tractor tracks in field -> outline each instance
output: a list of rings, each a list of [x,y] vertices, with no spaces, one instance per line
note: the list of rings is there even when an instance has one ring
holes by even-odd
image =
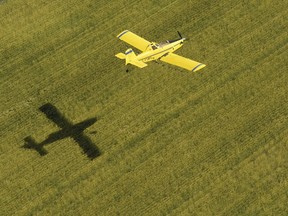
[[[216,157],[214,151],[211,152],[211,151],[208,147],[206,150],[206,152],[204,148],[202,152],[201,150],[201,155],[206,155],[208,156],[204,158],[212,158]],[[158,150],[155,154],[153,152],[153,155],[150,155],[151,157],[147,158],[147,160],[152,157],[156,158],[160,156],[159,154],[163,149]],[[225,152],[226,151],[222,152],[222,146],[219,146],[220,151],[217,151],[218,153],[217,157],[221,158],[221,154],[223,156],[224,153],[227,153]],[[146,208],[148,209],[144,209],[143,208],[143,212],[145,212],[149,211],[149,209],[154,209],[157,207],[155,206],[150,206]],[[258,148],[258,147],[262,145],[262,141],[260,141],[260,143],[257,148],[257,145],[253,151]],[[236,165],[232,163],[230,168],[228,169],[231,169]],[[188,128],[183,128],[184,131],[189,130]],[[161,203],[156,204],[155,202],[155,205],[161,206]],[[216,115],[218,114],[212,113],[210,114],[212,115]],[[134,168],[131,170],[136,170],[136,169],[138,166]],[[210,152],[210,154],[211,155],[207,155],[207,152]],[[114,185],[115,188],[117,188],[116,183]],[[193,131],[193,133],[197,133],[197,131]],[[198,163],[204,162],[206,161],[201,161]],[[273,114],[273,111],[269,113],[272,114]],[[247,156],[243,155],[246,157],[249,157],[249,155]],[[239,164],[242,161],[238,161]],[[194,164],[194,166],[197,166],[197,164]],[[125,175],[123,175],[123,178],[125,178]],[[177,184],[181,184],[177,181]],[[142,163],[141,167],[144,166]],[[186,184],[188,183],[189,185],[189,182],[186,182]],[[276,119],[279,117],[275,117]],[[170,145],[168,147],[166,146],[167,149]],[[111,184],[110,189],[112,186]],[[280,114],[277,112],[276,112],[276,113]],[[206,117],[209,118],[209,116]],[[173,143],[173,141],[170,142]],[[236,160],[235,164],[237,162]],[[186,180],[185,177],[184,180]],[[103,195],[100,196],[103,197]],[[173,149],[172,146],[171,148]],[[199,178],[198,180],[200,181]],[[175,196],[177,195],[176,193]],[[266,133],[265,131],[264,133]],[[145,162],[147,162],[146,160]],[[252,102],[253,104],[253,101]],[[235,108],[235,105],[234,106]],[[281,112],[280,113],[281,115]],[[107,197],[107,194],[106,195]],[[105,195],[104,196],[105,198]]]
[[[140,135],[133,138],[126,143],[125,144],[125,145],[121,146],[121,148],[126,145],[126,144],[131,147],[135,147],[136,143],[142,140],[145,140],[148,136],[149,138],[151,130],[154,131],[158,128],[166,124],[169,120],[174,119],[178,115],[177,113],[181,112],[184,110],[186,110],[183,108],[170,114],[158,122],[151,128],[141,134]],[[84,180],[87,177],[94,175],[97,170],[96,168],[91,174],[79,174],[84,176]],[[260,58],[259,57],[258,62],[262,62],[264,60]],[[56,192],[58,193],[60,192],[60,194],[64,192],[65,192],[65,186],[63,191]],[[117,154],[116,151],[118,150],[113,150],[115,155]],[[124,150],[122,150],[120,154],[124,154]],[[192,104],[195,102],[195,98],[191,100],[194,101]],[[91,171],[92,170],[87,170],[87,173]],[[214,91],[216,89],[213,89],[210,91]],[[68,186],[70,187],[72,185],[67,185],[68,188]],[[201,98],[201,95],[198,97]],[[207,93],[207,92],[205,93],[206,95]],[[108,184],[107,188],[109,186]],[[224,81],[223,83],[225,83]],[[204,93],[202,94],[204,95]],[[187,109],[189,108],[185,108]],[[113,182],[115,182],[114,180]],[[245,71],[245,68],[244,69]],[[191,101],[190,102],[191,104]],[[187,105],[188,107],[188,104]]]
[[[97,171],[95,167],[95,171],[90,170],[91,173],[92,174],[85,177],[86,181],[87,184],[90,181],[94,181],[91,179],[95,172],[96,173]],[[135,140],[139,143],[139,141],[144,140],[151,135],[150,131],[147,131],[147,133],[145,133],[145,137],[140,137]],[[131,169],[134,170],[150,158],[151,157],[145,159],[145,160],[140,162],[140,164],[136,164],[138,165],[134,167],[129,169],[127,173],[126,171],[126,174],[130,174],[128,173],[131,172]],[[121,174],[120,178],[115,178],[117,179],[113,180],[113,184],[114,184],[122,178],[125,178],[125,174],[124,176],[122,172],[122,176]],[[111,182],[109,185],[108,183],[106,187],[101,189],[97,194],[105,191],[106,190],[105,188],[111,187]],[[133,148],[136,145],[135,142],[131,142],[131,139],[130,141],[130,145],[133,145]],[[169,121],[169,119],[165,120],[164,119],[162,124]],[[119,159],[120,157],[123,161],[125,158],[126,157],[119,156]],[[152,156],[160,152],[162,149],[159,150],[154,154]],[[95,191],[93,194],[94,198],[96,196]],[[176,117],[172,115],[172,119]],[[161,125],[157,125],[156,128],[162,125],[160,124]],[[115,152],[116,155],[120,154]],[[169,117],[171,118],[171,114]],[[90,195],[92,196],[91,192]],[[128,148],[127,152],[129,150]],[[85,188],[85,186],[82,187]],[[86,197],[87,198],[91,196]],[[207,97],[209,97],[208,95]],[[201,98],[200,96],[199,98]],[[124,154],[123,152],[122,154]],[[88,195],[87,193],[86,195]],[[131,149],[131,146],[130,147]]]
[[[258,62],[262,62],[268,57],[279,49],[279,47],[276,47],[273,51],[273,48],[271,53],[269,49],[269,55],[264,55],[264,57],[259,58]],[[149,135],[149,130],[148,132],[139,137],[133,138],[137,141],[139,141],[144,139],[148,137]],[[246,65],[243,67],[245,68],[235,71],[238,72],[233,75],[238,74],[238,75],[242,72],[246,70],[248,66]],[[162,125],[169,121],[169,118],[166,119],[168,120],[162,120],[164,121],[159,124],[160,125]],[[253,63],[253,59],[252,59],[250,64],[248,65],[252,65]],[[131,142],[131,144],[135,145],[135,142]],[[285,46],[285,43],[282,43],[282,45],[284,44]],[[204,94],[207,95],[207,92]],[[230,79],[228,77],[228,79],[226,81]],[[172,116],[174,115],[170,115],[170,117]],[[225,81],[222,82],[225,83]],[[222,84],[221,86],[223,86]],[[200,96],[199,98],[201,98]]]
[[[258,174],[257,177],[251,175],[251,183],[255,188],[255,183],[258,182],[260,187],[265,186],[266,181],[270,179],[272,174],[268,171],[277,168],[273,167],[273,168],[270,167],[263,172],[258,170],[254,167],[254,163],[256,166],[262,163],[257,161],[265,159],[267,164],[274,156],[275,152],[282,152],[283,155],[285,152],[279,149],[287,148],[287,144],[284,148],[282,144],[286,145],[281,141],[285,140],[285,136],[287,136],[287,128],[283,127],[280,132],[279,130],[278,138],[269,140],[265,145],[261,145],[261,139],[259,146],[262,146],[253,151],[249,151],[245,157],[238,163],[233,166],[220,176],[213,181],[208,186],[204,187],[204,190],[197,193],[193,193],[192,198],[190,193],[188,200],[182,200],[182,203],[172,210],[172,215],[178,215],[182,213],[191,205],[194,206],[201,203],[201,199],[205,199],[205,196],[212,194],[211,189],[216,190],[220,190],[223,184],[227,184],[228,188],[232,186],[228,183],[226,183],[228,177],[232,175],[235,183],[237,176],[241,171],[241,169],[243,173],[246,165],[250,165],[256,171],[254,172]],[[243,196],[238,199],[240,200],[249,199],[237,205],[241,206],[246,202],[253,202],[257,195],[252,190],[248,193],[248,197]],[[231,206],[234,206],[236,202],[234,202],[225,209],[224,208],[223,212],[227,212]],[[281,166],[278,161],[274,162],[277,166]],[[282,157],[282,166],[284,162],[283,161],[284,157]],[[275,182],[275,178],[271,181]],[[241,186],[239,181],[239,187]],[[213,198],[211,201],[213,204]]]
[[[131,139],[134,140],[138,140],[143,138],[139,138],[142,136],[140,135],[134,138]],[[146,137],[148,135],[144,135],[147,133],[144,133],[143,137]],[[161,123],[157,123],[157,125],[161,125]],[[206,92],[204,92],[203,95],[208,93]],[[223,85],[222,84],[221,82],[219,86]],[[227,81],[222,82],[224,83]],[[128,142],[131,143],[131,141]],[[240,72],[239,71],[239,73],[240,73]],[[216,88],[215,87],[215,89],[216,89]],[[212,89],[212,91],[213,91],[213,90]],[[169,119],[168,118],[168,120],[169,120]]]
[[[57,48],[53,49],[53,51],[60,51],[68,46],[73,46],[79,42],[78,40],[82,38],[83,37],[87,37],[94,33],[95,33],[96,29],[91,28],[93,27],[81,32],[82,33],[77,32],[77,35],[69,39],[59,43],[62,45],[58,45]],[[45,58],[50,55],[54,55],[55,53],[56,52],[50,53],[52,52],[46,52],[45,54],[41,55],[33,55],[35,56],[39,56],[38,61],[39,59],[38,63],[42,63],[40,62]],[[46,39],[44,44],[40,44],[44,47],[47,44],[52,44],[50,45],[54,47],[55,45],[51,43],[56,39],[54,37],[50,37],[47,41]],[[76,23],[72,23],[75,25],[80,26],[84,24],[85,23],[89,23],[90,20],[87,21],[86,19],[82,19]],[[65,21],[61,23],[67,23],[69,20],[69,16],[72,14],[67,13],[64,14],[67,15],[62,17]],[[102,20],[96,24],[105,25],[106,22],[110,20],[110,18],[105,18],[107,19],[100,19]],[[15,64],[15,59],[14,57],[11,61],[11,62],[7,61],[3,66],[5,66],[11,63],[13,61]],[[102,10],[106,7],[110,6],[106,4],[99,8]],[[55,6],[57,11],[58,9],[60,13],[63,8]],[[121,6],[123,7],[119,10],[119,12],[125,10],[125,6]],[[15,58],[20,62],[21,62],[21,56],[18,57],[20,58]],[[50,25],[46,27],[52,27],[56,24],[54,23]],[[20,69],[15,71],[15,73],[19,71],[22,71],[23,69]],[[38,32],[34,31],[36,32],[30,32],[34,34]],[[25,70],[30,68],[30,66],[28,66]],[[104,0],[103,3],[107,3]],[[18,54],[21,55],[22,53]]]
[[[44,94],[41,95],[41,97],[45,97],[46,93],[57,92],[63,81],[55,78],[61,74],[65,71],[77,67],[77,63],[81,62],[85,58],[99,51],[108,45],[115,40],[113,34],[113,38],[111,38],[111,33],[107,32],[105,33],[109,35],[107,41],[103,42],[101,41],[94,45],[98,45],[96,49],[94,49],[89,52],[85,52],[78,58],[64,67],[56,68],[57,73],[51,73],[50,79],[55,79],[54,82],[55,84],[53,86],[58,83],[58,87],[51,89],[51,86],[46,86],[48,87],[40,89]],[[86,41],[90,40],[90,36],[98,30],[91,28],[66,41],[59,46],[55,48],[53,48],[53,52],[48,52],[43,55],[41,55],[37,61],[37,64],[29,65],[20,69],[15,71],[19,72],[23,72],[38,67],[41,63],[47,59],[47,57],[51,58],[57,54],[57,52],[62,52],[69,47],[75,47],[76,44],[80,43],[85,36]],[[106,90],[116,82],[111,82],[111,77],[109,73],[106,73],[105,76],[109,77],[105,80],[108,84]],[[74,76],[68,80],[69,77],[66,77],[64,82],[69,84],[73,85],[75,77]],[[112,63],[107,58],[104,62],[103,67],[107,67]],[[19,75],[15,72],[10,76],[14,76],[13,80],[20,80]],[[114,33],[123,30],[118,27],[114,29],[111,26],[110,28]],[[106,25],[106,22],[111,22],[110,17],[105,20],[101,21],[102,25]],[[117,16],[120,17],[124,15],[121,13],[117,13],[118,15],[112,18],[117,21]],[[37,85],[42,86],[45,80],[37,82]],[[8,77],[0,79],[5,83],[5,79],[7,80],[12,77]],[[17,110],[11,112],[8,110],[6,110],[6,113],[13,114]],[[125,11],[124,5],[118,12]],[[147,19],[145,19],[135,25],[140,25]],[[118,23],[115,21],[113,27]],[[137,2],[134,2],[133,5],[137,5]],[[94,81],[90,77],[89,81]],[[46,44],[50,43],[47,39]],[[123,80],[127,77],[124,76],[122,80]],[[114,30],[118,28],[120,30]],[[104,69],[100,68],[100,71]],[[62,95],[65,97],[68,95]],[[84,21],[82,20],[79,24]],[[79,45],[81,46],[84,42]],[[154,15],[153,13],[150,17]],[[53,47],[56,46],[52,44]],[[169,6],[167,5],[165,8]]]
[[[90,54],[89,52],[88,55],[97,51],[98,50],[99,50],[103,47],[104,47],[110,43],[113,39],[110,39],[109,41],[103,44],[103,42],[100,48],[99,46],[97,50],[93,50]],[[20,168],[22,167],[23,169],[23,166],[17,168],[19,172],[20,169],[21,170],[23,171],[20,171],[20,174],[21,176],[21,172],[26,172],[22,169]],[[83,57],[76,61],[79,61],[87,56],[87,55]],[[164,8],[166,9],[169,5],[168,5]],[[45,59],[43,58],[47,56],[43,56],[42,59]],[[14,197],[13,200],[16,198],[16,199],[18,198]],[[5,177],[4,178],[4,179],[8,177],[7,176]],[[41,164],[38,165],[41,166]],[[13,172],[14,174],[16,173],[14,172]],[[175,2],[178,0],[174,1]],[[5,153],[7,153],[6,151]],[[41,180],[43,180],[42,178]]]

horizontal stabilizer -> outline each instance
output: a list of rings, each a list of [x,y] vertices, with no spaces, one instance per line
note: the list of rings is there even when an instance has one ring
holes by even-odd
[[[131,64],[136,66],[140,68],[143,68],[147,66],[147,64],[141,61],[135,60],[130,60],[129,62],[129,60],[125,63],[127,64]]]
[[[31,137],[29,137],[31,136],[27,137],[24,139],[25,143],[22,147],[25,148],[29,149],[33,149],[35,150],[42,156],[46,155],[48,153],[43,147],[43,145],[39,144],[37,144],[35,140]]]
[[[118,57],[120,59],[125,59],[126,57],[124,53],[119,53],[114,56]]]

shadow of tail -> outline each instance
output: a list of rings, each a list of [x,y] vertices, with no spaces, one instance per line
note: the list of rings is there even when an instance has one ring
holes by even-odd
[[[41,156],[43,156],[47,154],[48,153],[43,147],[43,145],[39,144],[37,144],[35,140],[30,136],[25,138],[24,137],[25,144],[21,147],[23,148],[36,150],[40,155]]]

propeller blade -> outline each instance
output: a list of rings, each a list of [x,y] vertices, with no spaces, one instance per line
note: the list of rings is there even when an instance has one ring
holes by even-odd
[[[177,32],[180,38],[182,38],[182,36],[180,32],[178,30]]]

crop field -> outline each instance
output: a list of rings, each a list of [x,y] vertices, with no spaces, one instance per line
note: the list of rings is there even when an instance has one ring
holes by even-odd
[[[0,0],[0,215],[121,215],[125,216],[152,215],[288,215],[288,36],[287,32],[288,2],[284,0],[229,0],[223,1],[171,0],[155,1],[125,0],[111,1],[97,0],[70,1],[52,0]],[[178,38],[177,30],[188,39],[176,53],[208,65],[195,73],[164,63],[148,62],[148,66],[142,69],[131,66],[127,74],[124,60],[117,59],[114,55],[132,47],[115,37],[126,28],[150,41],[159,42]],[[53,116],[61,122],[64,118],[75,124],[84,121],[83,133],[99,150],[101,154],[90,159],[72,137],[63,138],[70,132],[65,131],[48,144],[48,136],[62,129],[43,113],[44,108],[57,111],[59,115]],[[43,146],[47,154],[42,156],[33,149],[23,148],[28,138]],[[97,119],[88,126],[88,119]]]

